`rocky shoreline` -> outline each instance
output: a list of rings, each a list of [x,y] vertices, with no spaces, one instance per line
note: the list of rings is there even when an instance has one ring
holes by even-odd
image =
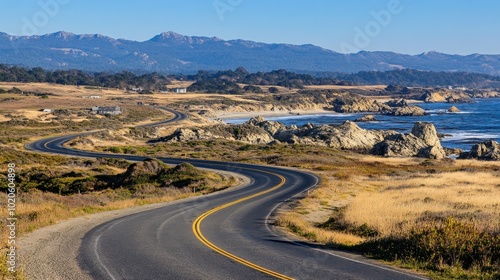
[[[185,128],[179,128],[169,135],[149,141],[149,143],[155,143],[162,142],[171,143],[191,141],[202,141],[218,139],[233,141],[238,141],[250,144],[297,144],[322,146],[363,152],[386,157],[417,157],[437,159],[441,159],[454,154],[461,158],[474,158],[484,160],[500,160],[500,146],[495,141],[475,145],[470,152],[465,153],[457,149],[447,149],[441,145],[439,136],[433,124],[424,122],[416,122],[411,132],[405,134],[390,130],[368,130],[360,128],[355,122],[347,121],[339,125],[332,124],[326,125],[316,125],[309,123],[302,126],[291,125],[287,126],[280,122],[267,120],[262,116],[252,118],[243,124],[222,124]]]
[[[305,112],[365,113],[375,113],[398,116],[422,116],[428,114],[425,110],[414,103],[429,103],[444,102],[452,104],[473,102],[474,98],[500,98],[500,93],[495,91],[476,90],[460,91],[441,89],[410,89],[409,93],[381,91],[377,96],[365,91],[366,94],[328,90],[305,90],[294,93],[266,95],[246,95],[234,99],[217,97],[211,102],[201,102],[179,103],[177,108],[210,119],[230,118],[234,115],[243,115],[247,113],[250,117],[254,117],[260,112],[266,112],[268,116],[274,115],[301,114]]]
[[[348,93],[340,93],[327,90],[305,91],[294,94],[261,96],[248,96],[240,97],[234,103],[227,101],[205,105],[191,104],[184,107],[189,112],[214,121],[213,125],[178,129],[174,133],[150,142],[174,142],[219,139],[244,142],[251,144],[266,144],[275,143],[315,145],[348,150],[362,151],[377,155],[389,157],[398,156],[407,157],[442,158],[452,155],[462,158],[474,158],[488,160],[496,160],[498,153],[496,145],[482,143],[479,148],[472,148],[476,153],[465,153],[461,150],[442,147],[440,140],[444,134],[438,134],[433,124],[416,122],[411,133],[404,134],[389,130],[366,130],[359,127],[355,122],[366,122],[377,121],[373,114],[393,116],[424,116],[429,114],[426,110],[414,104],[415,100],[428,103],[437,102],[455,103],[460,102],[471,102],[473,98],[499,97],[499,92],[472,91],[468,92],[439,89],[435,90],[423,89],[407,96],[413,99],[399,98],[395,95],[390,95],[391,99]],[[278,115],[301,114],[297,111],[304,112],[368,113],[352,122],[347,121],[340,125],[324,125],[316,126],[310,123],[299,127],[293,125],[287,126],[280,122],[268,121],[261,116],[254,116],[261,111],[274,113],[274,116]],[[219,113],[240,113],[243,119],[245,112],[255,117],[240,125],[228,125],[216,117]],[[451,113],[461,112],[458,108],[451,105],[447,111]],[[492,152],[480,152],[488,150]]]
[[[297,144],[323,146],[338,149],[359,151],[386,157],[417,157],[437,159],[441,159],[453,153],[462,152],[443,148],[434,125],[430,123],[420,122],[415,123],[411,133],[404,134],[389,130],[367,130],[360,128],[355,122],[347,121],[340,125],[323,125],[317,126],[310,123],[299,127],[294,125],[288,126],[282,123],[274,121],[269,121],[259,115],[242,124],[219,124],[207,126],[178,129],[170,135],[149,141],[152,143],[162,142],[171,143],[190,141],[202,141],[218,139],[243,142],[250,144]],[[494,142],[471,149],[476,152],[461,153],[460,158],[474,158],[486,160],[498,160],[500,156],[500,146]]]

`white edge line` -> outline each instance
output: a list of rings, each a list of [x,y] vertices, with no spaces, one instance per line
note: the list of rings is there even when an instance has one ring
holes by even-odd
[[[110,276],[112,280],[117,280],[117,278],[113,276],[113,275],[111,272],[101,259],[98,252],[98,244],[102,234],[114,226],[122,222],[127,219],[123,219],[110,225],[104,229],[103,230],[97,237],[94,244],[94,253],[98,262],[104,269],[108,276]]]
[[[286,237],[281,235],[276,235],[279,237],[295,245],[310,249],[324,253],[343,259],[353,262],[384,270],[393,272],[423,280],[429,278],[424,278],[411,274],[401,271],[383,266],[381,266],[362,261],[354,259],[344,256],[336,254],[332,252],[321,249],[316,248],[303,244],[297,242]],[[279,207],[283,204],[307,191],[311,190],[311,189],[316,187],[319,182],[319,178],[315,175],[313,175],[316,180],[315,184],[301,192],[284,201],[279,203],[270,211],[266,217],[265,222],[267,230],[274,234],[276,233],[269,227],[269,221],[270,217],[276,210]]]

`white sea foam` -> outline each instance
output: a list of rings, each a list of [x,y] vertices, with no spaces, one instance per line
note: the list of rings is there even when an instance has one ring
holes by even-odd
[[[325,117],[340,118],[356,116],[362,115],[360,114],[344,114],[340,113],[334,114],[328,113],[330,114],[320,114],[306,115],[308,114],[300,115],[281,116],[271,117],[267,117],[266,120],[277,121],[298,120],[302,119],[313,118]]]
[[[496,139],[500,138],[500,134],[483,133],[472,131],[470,132],[455,132],[449,133],[453,136],[446,137],[441,140],[445,142],[448,141],[473,140],[474,139],[482,140],[495,139]]]
[[[293,120],[309,119],[314,119],[322,117],[329,117],[334,119],[337,118],[356,117],[364,115],[365,114],[354,114],[348,113],[350,114],[336,113],[329,113],[327,114],[303,114],[297,115],[275,116],[270,116],[264,117],[266,120],[273,121],[283,122]],[[223,119],[225,123],[232,124],[240,124],[245,122],[249,120],[250,118],[230,118],[226,119]]]

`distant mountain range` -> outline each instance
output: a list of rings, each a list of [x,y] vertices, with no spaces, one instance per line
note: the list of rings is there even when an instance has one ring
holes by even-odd
[[[285,69],[298,72],[337,72],[352,73],[362,71],[384,71],[398,69],[412,69],[434,71],[458,71],[482,73],[493,75],[500,75],[500,55],[488,55],[474,54],[466,56],[429,52],[418,55],[408,55],[389,52],[369,52],[363,51],[353,54],[343,54],[312,45],[268,44],[243,40],[225,40],[215,37],[206,37],[186,36],[171,32],[163,33],[143,42],[112,38],[98,34],[76,35],[65,31],[39,36],[13,36],[0,32],[0,64],[17,65],[31,67],[41,67],[45,69],[78,69],[95,72],[100,71],[119,72],[125,70],[137,72],[192,73],[201,69],[208,70],[234,69],[241,66],[252,72]]]

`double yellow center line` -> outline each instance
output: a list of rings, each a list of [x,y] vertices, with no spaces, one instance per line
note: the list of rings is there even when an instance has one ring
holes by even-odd
[[[251,199],[268,193],[273,191],[281,187],[285,184],[286,180],[284,177],[278,174],[261,170],[251,169],[252,170],[273,175],[278,177],[282,180],[279,184],[267,190],[259,192],[249,196],[241,198],[232,202],[216,207],[206,212],[201,215],[194,221],[192,225],[192,229],[195,235],[199,241],[216,252],[226,257],[244,265],[253,269],[264,273],[272,276],[278,279],[292,280],[293,278],[287,276],[265,268],[248,261],[232,254],[218,247],[209,241],[202,233],[200,227],[203,220],[212,214],[217,212],[221,210]]]

